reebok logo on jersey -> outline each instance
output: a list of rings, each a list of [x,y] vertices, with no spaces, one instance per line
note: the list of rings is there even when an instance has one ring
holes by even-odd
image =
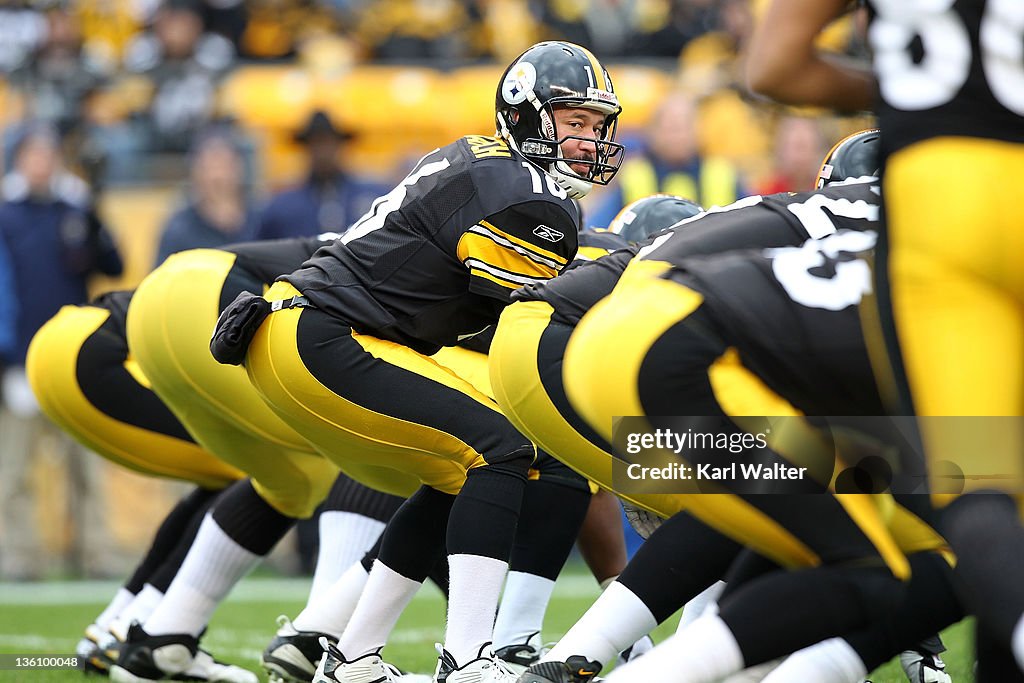
[[[533,234],[547,241],[555,243],[563,239],[564,235],[563,233],[542,224],[537,226],[533,231]]]

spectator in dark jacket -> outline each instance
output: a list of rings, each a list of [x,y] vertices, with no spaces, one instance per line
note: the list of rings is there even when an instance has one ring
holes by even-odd
[[[13,284],[4,294],[12,292],[17,308],[13,345],[2,378],[3,403],[0,408],[0,514],[2,521],[0,578],[36,578],[51,570],[77,569],[100,574],[109,571],[111,537],[105,522],[105,504],[99,459],[83,456],[80,450],[40,413],[25,376],[24,360],[34,333],[63,306],[87,301],[87,278],[96,273],[119,275],[123,265],[113,242],[90,205],[86,185],[63,170],[58,135],[49,127],[29,127],[15,150],[14,171],[3,178],[0,208],[0,246],[9,253]],[[53,455],[63,454],[62,469],[67,475],[68,516],[74,520],[71,544],[65,558],[83,562],[78,566],[53,566],[54,554],[44,552],[43,538],[37,522],[38,497],[52,505],[52,491],[34,487],[32,471],[39,442],[46,435],[60,448]]]
[[[16,302],[13,296],[0,296],[0,376],[2,376],[4,368],[11,360],[15,343],[16,318],[17,312]],[[5,243],[0,239],[0,292],[14,292],[13,267]],[[0,402],[2,402],[2,395],[0,395]]]
[[[240,149],[227,131],[211,131],[200,136],[192,151],[190,167],[190,184],[187,204],[170,217],[161,236],[156,262],[159,266],[171,253],[196,248],[215,248],[231,243],[255,239],[258,223],[258,212],[249,199],[246,186],[244,162]]]
[[[3,179],[0,208],[0,237],[12,260],[16,297],[20,302],[13,364],[21,365],[31,337],[62,305],[84,303],[87,299],[87,278],[96,272],[117,276],[122,270],[122,262],[111,238],[89,206],[88,188],[81,181],[63,170],[58,135],[48,127],[29,127],[16,149],[14,171]]]
[[[304,128],[296,134],[296,140],[305,145],[309,158],[309,174],[303,184],[274,196],[263,210],[258,238],[271,239],[314,235],[325,232],[343,232],[365,213],[375,199],[389,191],[384,186],[354,178],[340,168],[338,159],[344,143],[352,134],[335,127],[324,112],[316,111]]]

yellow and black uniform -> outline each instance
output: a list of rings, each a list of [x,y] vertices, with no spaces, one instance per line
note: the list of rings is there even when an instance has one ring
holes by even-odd
[[[879,92],[878,112],[884,158],[883,179],[886,226],[880,238],[875,282],[883,329],[887,334],[889,356],[896,385],[883,387],[892,398],[891,411],[922,416],[1024,416],[1024,257],[1024,210],[1019,201],[1019,179],[1024,173],[1024,103],[1019,50],[1021,13],[1017,3],[959,2],[909,10],[900,0],[870,0],[871,22],[870,33]],[[965,487],[1000,488],[1010,485],[1017,493],[1024,478],[1024,438],[1016,421],[985,421],[986,432],[1007,426],[1001,443],[991,439],[980,449],[979,434],[968,434],[967,420],[921,420],[925,450],[931,462],[954,461],[968,476]],[[971,477],[997,470],[999,477]]]
[[[311,238],[242,244],[221,249],[192,250],[172,255],[139,285],[128,309],[127,328],[129,347],[158,395],[202,446],[251,476],[255,490],[273,507],[288,517],[308,517],[327,493],[337,474],[337,468],[314,451],[303,438],[268,409],[248,381],[244,369],[218,364],[209,353],[209,339],[220,312],[242,291],[262,292],[277,276],[302,263],[324,242]]]
[[[997,0],[912,5],[894,0],[869,0],[869,33],[879,93],[878,111],[884,156],[882,170],[886,224],[877,249],[874,287],[880,328],[886,343],[871,346],[891,412],[917,415],[933,491],[954,494],[934,497],[938,506],[957,500],[943,512],[942,529],[960,560],[957,569],[969,609],[978,617],[978,681],[1003,681],[1019,675],[1024,652],[1019,636],[1024,594],[1020,584],[1024,535],[1019,522],[1024,475],[1024,268],[1024,210],[1019,201],[1019,180],[1024,174],[1024,105],[1020,59],[1022,4]],[[1017,500],[994,495],[955,496],[976,490],[1005,491]]]
[[[610,437],[613,415],[644,415],[656,427],[662,415],[713,415],[715,406],[735,421],[738,416],[876,415],[882,407],[861,338],[857,305],[868,284],[868,268],[862,261],[833,258],[841,251],[859,252],[874,244],[874,233],[844,232],[826,239],[823,248],[811,241],[801,247],[730,253],[704,258],[673,257],[670,262],[641,261],[625,275],[614,293],[592,309],[579,325],[566,350],[565,371],[566,392],[581,416],[606,437]],[[881,560],[899,577],[908,570],[902,552],[941,548],[943,542],[927,525],[898,507],[894,509],[888,496],[840,494],[808,496],[691,496],[686,508],[701,520],[787,566]],[[799,461],[822,481],[831,479],[837,462]],[[612,352],[619,361],[602,375],[585,371]],[[799,457],[773,436],[770,445],[790,463]],[[656,249],[650,259],[661,261]]]
[[[588,261],[603,257],[615,251],[631,247],[630,243],[622,237],[609,231],[596,229],[588,229],[580,232],[578,237],[579,241],[579,247],[575,259],[577,261]]]
[[[107,293],[86,305],[64,307],[35,334],[25,362],[28,379],[43,412],[60,427],[96,453],[115,463],[144,474],[190,481],[206,489],[220,489],[245,476],[240,470],[222,461],[199,445],[153,391],[129,350],[124,326],[132,291]]]
[[[570,198],[532,165],[496,138],[469,136],[427,155],[393,191],[376,201],[370,211],[336,242],[320,251],[296,272],[283,276],[265,296],[269,301],[284,301],[284,309],[271,313],[254,337],[245,362],[252,381],[270,405],[323,453],[347,469],[357,464],[387,467],[415,477],[428,486],[451,494],[460,491],[468,470],[487,464],[516,463],[514,469],[524,474],[535,448],[509,424],[494,401],[461,376],[428,356],[494,324],[515,288],[554,276],[576,255],[578,213]],[[297,301],[310,304],[287,308]]]
[[[638,250],[655,258],[671,259],[745,248],[796,245],[813,235],[824,236],[839,228],[866,229],[877,226],[878,197],[869,181],[837,185],[813,192],[752,197],[690,218],[637,248],[619,250],[595,261],[575,266],[552,281],[528,286],[514,293],[515,303],[503,312],[491,354],[491,374],[498,401],[513,424],[539,446],[602,487],[612,489],[612,451],[607,435],[600,435],[578,415],[564,394],[562,362],[568,340],[579,320],[613,289]],[[683,508],[684,496],[629,494],[622,496],[665,517]],[[612,353],[590,371],[602,376],[617,354]]]

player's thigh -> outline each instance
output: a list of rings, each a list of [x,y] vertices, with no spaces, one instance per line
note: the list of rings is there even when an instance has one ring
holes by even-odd
[[[1024,434],[1018,420],[987,417],[1024,415],[1024,235],[1019,228],[1024,217],[1013,178],[1024,171],[1024,146],[993,141],[941,138],[911,146],[897,153],[888,161],[884,183],[888,238],[888,281],[892,320],[908,382],[932,474],[939,472],[938,464],[952,460],[966,475],[998,473],[1000,481],[1020,482],[1024,475]],[[944,168],[924,183],[920,174],[930,168]],[[980,482],[968,477],[967,488]],[[990,477],[980,485],[992,486]]]
[[[218,364],[209,352],[209,338],[217,319],[229,278],[234,276],[235,256],[218,250],[195,250],[172,255],[163,265],[147,277],[137,289],[130,306],[127,323],[129,346],[158,394],[201,445],[221,459],[250,475],[267,500],[283,513],[297,517],[307,517],[326,494],[337,469],[322,458],[312,446],[265,404],[241,367]]]
[[[241,429],[229,418],[214,411],[202,410],[189,415],[190,428],[205,435],[204,439],[212,452],[224,454],[223,458],[248,474],[260,496],[281,513],[291,517],[308,518],[326,497],[338,472],[338,466],[313,450],[291,450]]]
[[[585,423],[570,406],[562,383],[562,366],[565,347],[572,330],[569,326],[551,322],[551,306],[542,302],[519,302],[508,307],[503,314],[492,343],[490,358],[491,379],[497,401],[506,415],[515,426],[541,449],[572,469],[606,489],[612,489],[611,446]]]
[[[209,488],[220,488],[243,476],[241,471],[220,460],[198,445],[184,427],[148,386],[148,381],[128,356],[126,342],[113,326],[106,309],[88,306],[65,306],[34,335],[26,361],[26,371],[36,397],[47,416],[80,442],[98,454],[120,465],[144,474],[185,480]]]
[[[774,443],[766,418],[776,425],[800,419],[800,413],[740,363],[735,353],[722,353],[718,342],[706,333],[715,326],[711,310],[701,305],[665,330],[648,344],[637,380],[637,394],[642,411],[653,426],[688,423],[701,415],[719,432],[754,434],[750,422],[769,435],[767,447],[751,446],[737,453],[730,449],[687,448],[676,456],[693,467],[739,467],[740,477],[700,482],[702,492],[690,496],[687,510],[708,524],[784,566],[795,567],[854,562],[888,567],[896,577],[906,575],[906,560],[887,528],[887,497],[833,495],[826,490],[835,470],[832,452],[790,448],[790,444]],[[804,468],[805,476],[792,480],[749,480],[742,477],[742,465],[752,461],[771,468]],[[673,411],[684,417],[656,417],[671,416]]]
[[[469,468],[516,459],[532,459],[533,446],[511,426],[494,402],[451,369],[400,344],[353,332],[345,323],[315,309],[288,309],[271,314],[254,337],[246,362],[250,377],[266,400],[325,454],[341,463],[352,462],[391,468],[415,477],[427,485],[449,492],[458,492]],[[285,283],[277,283],[267,294],[270,299],[290,297],[295,290]]]
[[[573,408],[605,441],[612,442],[612,423],[614,417],[643,415],[644,411],[639,394],[639,384],[646,356],[652,345],[668,329],[694,312],[703,302],[701,295],[694,291],[657,277],[632,277],[628,279],[624,276],[613,293],[596,304],[581,320],[569,339],[564,356],[563,377],[566,394]],[[595,372],[594,368],[602,368],[603,372]]]
[[[249,382],[242,367],[218,364],[209,351],[209,340],[216,323],[222,302],[222,291],[234,265],[235,255],[216,250],[193,250],[171,256],[139,286],[130,306],[127,324],[130,348],[151,381],[155,390],[179,416],[193,412],[216,411],[252,435],[296,451],[313,450],[297,432],[282,421],[265,404]],[[204,435],[193,432],[202,444]]]

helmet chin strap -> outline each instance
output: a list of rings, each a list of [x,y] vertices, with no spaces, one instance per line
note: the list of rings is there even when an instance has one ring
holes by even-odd
[[[564,161],[559,161],[552,164],[552,167],[549,173],[555,180],[567,193],[570,198],[575,199],[580,199],[586,196],[592,188],[592,183],[581,178],[573,172]]]
[[[544,172],[551,176],[560,187],[565,190],[569,198],[580,199],[586,196],[592,188],[592,183],[583,179],[574,173],[563,160],[550,164],[550,168],[545,168],[528,157],[525,158]],[[521,154],[522,153],[503,114],[499,112],[496,117],[498,124],[496,132],[500,138],[504,139],[507,144]],[[563,153],[559,145],[558,149],[559,157]]]

